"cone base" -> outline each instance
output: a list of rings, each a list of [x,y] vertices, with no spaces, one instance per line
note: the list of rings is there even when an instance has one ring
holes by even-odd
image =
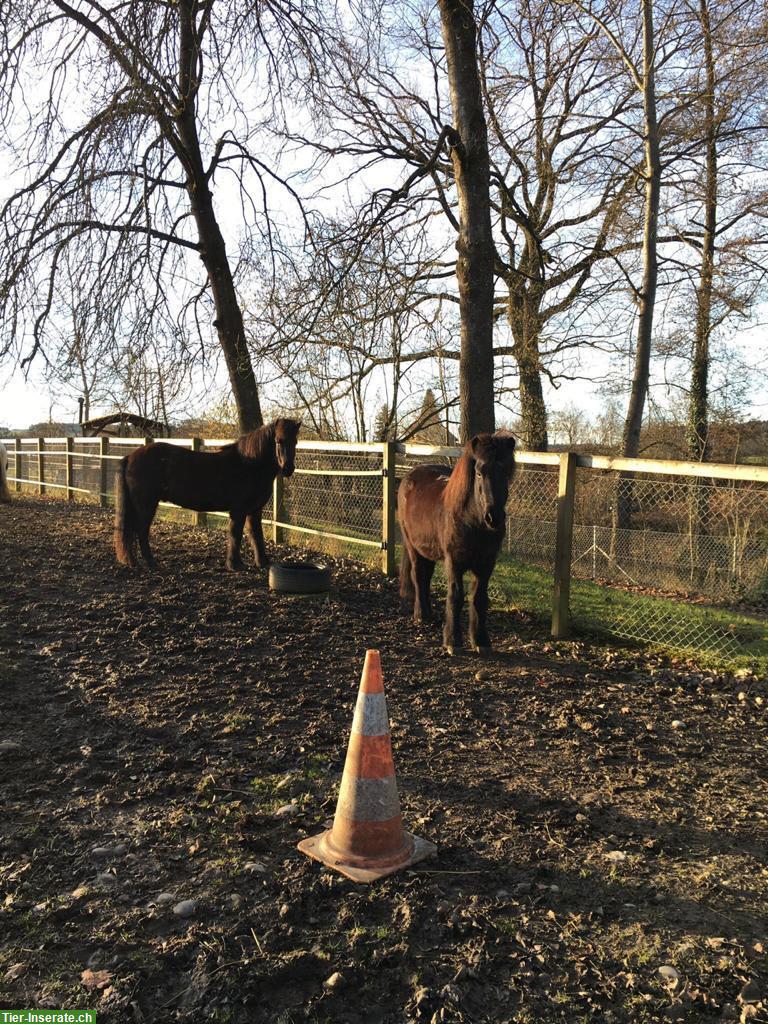
[[[375,858],[371,858],[369,866],[363,866],[346,863],[338,856],[333,854],[328,848],[325,841],[331,834],[330,829],[318,835],[302,840],[297,847],[301,852],[354,881],[362,883],[369,883],[397,872],[437,853],[437,848],[435,844],[406,832],[404,836],[412,846],[412,852],[402,861],[384,866],[377,866]]]

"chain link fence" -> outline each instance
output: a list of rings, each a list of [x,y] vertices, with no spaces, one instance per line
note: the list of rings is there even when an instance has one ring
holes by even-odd
[[[741,467],[697,467],[682,463],[655,463],[576,455],[571,497],[573,513],[568,522],[570,609],[575,628],[678,649],[688,649],[731,659],[768,649],[768,471]],[[279,482],[263,514],[274,539],[364,559],[393,568],[394,561],[382,559],[396,487],[386,487],[387,445],[300,442],[293,478]],[[562,455],[521,452],[510,491],[506,540],[492,584],[493,602],[547,617],[552,613],[552,580],[565,527],[557,519],[563,496]],[[112,504],[117,461],[142,439],[31,439],[9,447],[11,487]],[[461,450],[406,443],[395,447],[393,474],[397,483],[413,466],[429,462],[452,466]],[[213,451],[228,440],[174,439],[171,443]],[[222,514],[180,513],[198,523],[227,518]]]

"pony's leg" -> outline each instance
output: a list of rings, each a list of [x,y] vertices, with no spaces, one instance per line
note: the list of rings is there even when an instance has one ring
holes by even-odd
[[[245,513],[236,512],[230,512],[227,549],[226,566],[230,571],[234,571],[245,568],[241,557],[240,552],[244,523],[246,518]]]
[[[149,539],[150,528],[156,512],[158,503],[154,502],[136,508],[136,532],[140,550],[147,564],[151,568],[155,568],[157,564],[150,546]]]
[[[490,653],[491,647],[486,622],[489,603],[488,594],[488,586],[490,575],[482,572],[473,572],[473,577],[470,594],[469,627],[470,646],[480,653]]]
[[[414,572],[414,582],[416,595],[415,604],[420,610],[420,621],[427,623],[432,621],[433,616],[430,593],[430,585],[435,566],[434,562],[417,554],[413,560]]]
[[[443,646],[450,655],[454,654],[455,650],[461,647],[461,613],[464,597],[462,575],[458,573],[451,559],[446,558],[445,565],[447,580],[447,591]]]
[[[262,525],[261,510],[248,514],[246,521],[246,533],[253,551],[257,567],[261,569],[267,568],[270,563],[265,546]]]

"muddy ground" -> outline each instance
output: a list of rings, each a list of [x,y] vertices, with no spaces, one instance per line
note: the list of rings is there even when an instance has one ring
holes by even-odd
[[[519,611],[491,616],[499,651],[489,660],[440,655],[439,626],[417,629],[400,614],[395,583],[351,562],[334,562],[335,590],[329,603],[274,596],[257,570],[232,575],[223,571],[224,535],[164,522],[154,528],[160,572],[132,572],[113,564],[108,511],[18,495],[0,518],[0,1007],[95,1007],[100,1024],[131,1022],[475,1022],[768,1020],[768,818],[768,687],[762,679],[710,675],[665,659],[580,641],[553,644]],[[438,858],[367,888],[341,878],[296,852],[296,841],[319,830],[333,810],[365,648],[382,651],[401,799],[407,826],[440,845]],[[173,912],[185,900],[191,917]]]

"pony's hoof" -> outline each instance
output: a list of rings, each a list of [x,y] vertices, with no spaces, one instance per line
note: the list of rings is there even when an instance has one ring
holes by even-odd
[[[227,562],[226,565],[227,570],[231,572],[236,572],[241,571],[246,567],[242,561],[236,562]]]
[[[492,655],[492,649],[490,645],[473,645],[473,649],[476,653],[482,657],[486,657]]]
[[[443,645],[443,648],[447,656],[455,656],[456,651],[454,645]]]

